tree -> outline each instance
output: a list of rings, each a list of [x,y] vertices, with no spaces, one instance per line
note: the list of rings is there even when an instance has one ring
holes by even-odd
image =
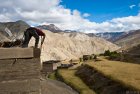
[[[104,56],[110,56],[111,54],[112,53],[108,50],[106,50],[104,54]]]

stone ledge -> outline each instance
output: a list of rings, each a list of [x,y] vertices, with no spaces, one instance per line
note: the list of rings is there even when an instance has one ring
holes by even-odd
[[[40,54],[41,52],[39,48],[0,48],[0,59],[10,59],[21,58],[25,59],[23,58],[33,58],[36,57],[34,58],[40,57]]]
[[[41,86],[40,83],[40,79],[30,79],[26,80],[18,80],[20,81],[16,80],[13,80],[0,82],[0,93],[1,94],[1,92],[36,92],[40,91]]]
[[[0,60],[0,81],[10,80],[23,79],[38,78],[40,77],[41,64],[40,63],[40,58],[34,58],[30,59],[17,59],[15,63],[14,61],[16,60],[12,59],[4,60]]]

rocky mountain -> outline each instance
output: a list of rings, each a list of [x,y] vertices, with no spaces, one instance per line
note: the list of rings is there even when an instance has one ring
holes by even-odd
[[[64,30],[64,32],[69,32],[67,33],[72,32],[78,32],[80,31],[72,30]]]
[[[44,30],[48,30],[54,33],[65,33],[74,32],[78,32],[80,31],[72,30],[62,30],[53,24],[48,24],[50,25],[41,25],[37,26],[37,28],[44,29]]]
[[[30,26],[25,22],[20,20],[15,22],[10,22],[0,23],[0,39],[1,37],[0,41],[6,41],[11,40],[16,38],[14,37],[18,38],[21,38],[21,35],[23,35],[23,32]]]
[[[86,35],[90,36],[88,37],[93,37],[98,36],[94,33],[86,33]],[[99,37],[100,37],[100,36],[99,35]],[[101,36],[101,38],[102,38],[102,37]]]
[[[127,52],[128,53],[132,55],[136,55],[140,56],[140,49],[139,51],[140,47],[140,44],[138,45],[128,49]]]
[[[112,42],[116,40],[122,35],[126,32],[105,32],[103,33],[94,33],[96,34],[93,34],[97,36],[105,39]],[[89,32],[89,36],[90,35],[92,36],[92,32],[91,34]]]
[[[44,30],[48,30],[55,33],[64,32],[64,31],[60,29],[53,24],[49,24],[51,25],[41,25],[37,26],[37,28],[44,29]]]
[[[48,30],[44,30],[42,31],[46,34],[46,38],[43,46],[42,51],[41,57],[43,61],[50,60],[64,60],[77,59],[83,55],[90,54],[97,54],[102,53],[106,50],[110,50],[113,51],[118,49],[119,47],[114,44],[96,36],[92,37],[89,37],[87,34],[79,32],[62,32],[57,33],[55,32],[58,30],[62,31],[61,30],[53,25],[50,25],[47,27],[51,26],[51,28],[47,28]],[[29,25],[22,21],[19,21],[15,22],[1,23],[0,28],[0,38],[4,40],[11,40],[8,35],[5,35],[8,33],[5,33],[5,28],[8,28],[15,36],[19,36],[16,38],[21,38],[23,35],[23,31],[24,33],[25,29],[29,27]],[[35,41],[33,37],[30,42],[30,46],[34,46]],[[46,29],[46,27],[45,25],[44,29]],[[56,31],[52,31],[54,30],[55,29]],[[49,31],[50,29],[51,31]]]
[[[123,52],[124,56],[123,58],[124,60],[125,61],[133,63],[137,63],[140,64],[140,43],[139,45],[131,47],[132,48],[129,48]]]
[[[136,30],[130,31],[122,35],[116,40],[115,39],[114,43],[122,47],[123,51],[124,50],[131,48],[140,44],[140,29],[138,30]]]
[[[107,32],[103,33],[86,33],[86,35],[88,35],[90,37],[97,37],[95,36],[100,37],[112,42],[119,38],[120,36],[124,34],[124,32]],[[48,30],[54,33],[61,33],[59,34],[68,33],[72,33],[69,35],[73,35],[76,34],[77,31],[79,34],[79,31],[73,30],[62,30],[58,28],[58,27],[53,24],[49,24],[51,25],[43,25],[37,26],[37,28],[44,29],[44,30]]]
[[[106,50],[110,50],[113,51],[118,49],[119,47],[114,44],[103,39],[98,37],[90,37],[87,35],[83,33],[77,33],[79,32],[71,33],[72,32],[66,33],[54,33],[50,31],[46,30],[44,30],[45,34],[46,34],[46,38],[42,49],[42,59],[43,61],[50,60],[64,60],[77,59],[83,55],[90,54],[97,54],[102,53]],[[34,44],[34,38],[32,38],[32,42],[29,43],[31,43],[30,46],[33,46]]]

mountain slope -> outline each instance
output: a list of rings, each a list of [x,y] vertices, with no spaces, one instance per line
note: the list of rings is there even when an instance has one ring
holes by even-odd
[[[132,31],[127,33],[123,35],[118,39],[115,41],[113,42],[116,44],[122,47],[122,49],[125,49],[123,50],[131,48],[140,44],[140,30],[134,30]]]
[[[6,41],[10,41],[10,39],[9,39],[0,32],[0,42]]]
[[[44,30],[45,34],[46,34],[46,38],[42,49],[42,57],[43,61],[50,60],[64,60],[77,59],[83,55],[90,54],[96,54],[103,53],[104,51],[109,49],[109,50],[113,51],[118,49],[119,47],[101,38],[96,37],[92,37],[92,38],[83,33],[65,33],[61,34],[57,33],[54,33],[50,31]],[[30,46],[34,45],[34,38],[32,38],[32,41]]]
[[[100,37],[112,42],[116,40],[122,35],[126,32],[105,32],[103,33],[95,33],[96,36]]]
[[[19,20],[20,21],[12,22],[0,23],[0,32],[1,34],[0,35],[4,36],[2,37],[4,38],[1,37],[1,41],[6,41],[12,39],[16,38],[14,37],[21,38],[20,34],[21,35],[23,35],[23,32],[29,27],[30,27],[26,22]],[[5,28],[8,28],[11,32],[13,35],[12,37],[9,36],[7,32],[6,34]]]
[[[140,44],[131,48],[127,49],[127,51],[124,51],[123,55],[124,53],[124,60],[125,60],[132,63],[136,63],[140,64]]]
[[[140,47],[140,44],[127,50],[127,53],[134,55],[139,55],[140,57],[140,49],[139,51]]]
[[[37,26],[37,28],[44,29],[44,30],[48,30],[55,33],[64,32],[64,31],[60,29],[53,24],[49,24],[51,25],[43,25]]]
[[[77,59],[83,55],[90,54],[97,54],[102,53],[106,50],[110,50],[113,51],[118,49],[119,47],[114,44],[111,43],[101,38],[95,36],[91,37],[90,37],[84,33],[76,32],[57,32],[57,33],[54,31],[43,30],[46,35],[46,37],[42,50],[41,57],[43,61],[50,60],[64,60]],[[22,21],[18,21],[16,22],[0,23],[0,37],[3,41],[6,40],[11,40],[11,38],[7,35],[5,34],[8,34],[4,31],[6,27],[11,30],[12,33],[18,38],[22,38],[24,30],[29,27],[29,25]],[[30,46],[34,46],[35,41],[33,37],[32,40],[30,42]],[[51,29],[56,30],[61,30],[59,29],[53,25],[51,25]]]

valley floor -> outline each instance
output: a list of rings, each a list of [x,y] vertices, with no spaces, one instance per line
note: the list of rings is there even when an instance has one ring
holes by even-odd
[[[105,90],[106,90],[107,94],[111,94],[111,93],[108,92],[115,92],[114,94],[120,94],[119,92],[117,93],[118,89],[121,93],[121,90],[126,93],[139,94],[140,92],[140,65],[138,64],[126,63],[128,62],[112,61],[108,60],[102,57],[99,57],[99,61],[87,61],[83,63],[81,67],[82,67],[81,70],[78,68],[77,67],[81,66],[78,64],[72,68],[66,69],[58,69],[58,71],[54,74],[51,75],[51,78],[54,79],[58,79],[64,82],[69,85],[76,90],[81,94],[99,94]],[[88,66],[89,69],[85,70],[84,69],[83,70],[84,66]],[[79,76],[78,75],[78,71],[80,75],[81,73],[81,77]],[[83,76],[89,76],[87,77],[83,78],[85,77]],[[104,90],[100,92],[103,88]],[[87,80],[89,83],[86,83]],[[99,92],[98,89],[97,89],[99,86]],[[85,82],[84,80],[86,79],[86,81]],[[116,89],[112,89],[113,88],[113,87]],[[108,85],[112,84],[111,85],[111,86]],[[104,82],[100,82],[101,81],[102,81]],[[117,91],[112,91],[115,90]],[[96,82],[97,80],[97,84]],[[94,89],[95,87],[95,91]],[[112,90],[110,91],[110,89]],[[104,81],[103,80],[104,78]],[[107,81],[109,82],[106,82]],[[96,85],[98,86],[95,86]]]

